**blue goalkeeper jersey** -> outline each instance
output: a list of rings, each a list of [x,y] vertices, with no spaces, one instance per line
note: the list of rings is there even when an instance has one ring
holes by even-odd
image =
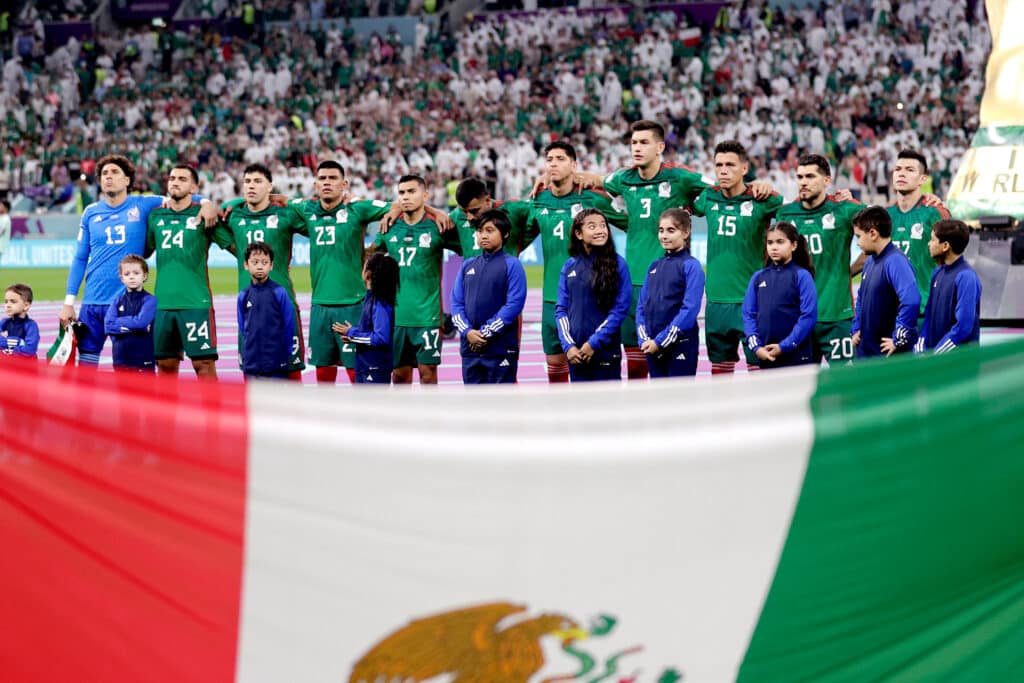
[[[125,201],[115,208],[110,206],[102,199],[88,206],[83,212],[78,237],[77,249],[68,275],[66,295],[77,295],[84,275],[86,281],[82,305],[108,305],[125,289],[119,278],[118,265],[123,257],[130,254],[142,255],[145,249],[147,233],[147,219],[150,211],[162,205],[163,197],[150,195],[129,195]]]

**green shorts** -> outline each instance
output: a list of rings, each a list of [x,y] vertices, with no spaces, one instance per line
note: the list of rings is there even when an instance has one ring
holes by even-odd
[[[325,367],[343,364],[346,368],[355,369],[355,345],[343,341],[340,335],[332,330],[331,325],[335,322],[342,323],[346,321],[357,326],[362,313],[362,303],[347,305],[330,305],[312,304],[310,314],[309,343],[310,353],[309,358],[310,364],[316,367]]]
[[[819,364],[823,358],[830,364],[842,364],[851,362],[854,357],[854,346],[852,340],[852,319],[836,321],[824,321],[816,323],[812,335],[812,354],[815,362]]]
[[[192,360],[216,360],[218,356],[216,345],[216,337],[215,320],[212,309],[179,309],[175,310],[157,310],[153,329],[154,355],[156,359],[182,358],[182,352],[186,353]]]
[[[742,303],[727,303],[707,302],[705,309],[705,334],[708,357],[711,363],[735,362],[739,361],[738,346],[743,348],[747,365],[757,365],[757,357],[747,346],[743,326]]]
[[[438,366],[441,362],[441,353],[443,337],[439,327],[401,327],[394,327],[393,355],[395,368],[408,367],[414,367],[418,365],[431,365]]]
[[[637,335],[636,310],[642,286],[633,285],[631,302],[629,311],[622,324],[621,329],[621,340],[624,347],[635,347],[639,346],[639,341]]]
[[[550,355],[564,354],[555,322],[555,303],[545,301],[542,305],[542,320],[541,333],[543,350],[545,354]]]

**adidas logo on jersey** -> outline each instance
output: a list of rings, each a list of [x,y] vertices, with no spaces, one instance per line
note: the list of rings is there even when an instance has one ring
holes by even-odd
[[[650,274],[655,274],[657,270],[655,267],[654,269],[650,270],[649,273]]]
[[[573,270],[566,276],[569,277],[576,277],[577,274],[575,270]]]
[[[241,219],[239,222],[239,226],[244,226],[246,225],[246,221],[245,219]]]
[[[713,211],[718,211],[719,209],[719,204],[717,203],[715,203],[712,208]]]
[[[164,220],[161,219],[157,224],[157,226],[161,226],[165,225],[165,224]]]
[[[201,350],[207,350],[210,348],[209,344],[204,342],[202,346],[201,345]]]
[[[123,305],[122,305],[118,308],[119,312],[124,312],[124,310],[125,310]]]
[[[761,281],[759,285],[759,288],[763,288],[767,287],[767,285],[766,281]]]
[[[247,308],[251,308],[253,305],[252,301],[248,301],[246,306]]]
[[[467,272],[466,274],[469,275],[475,275],[475,268],[470,268]]]
[[[397,242],[398,240],[396,236],[392,236],[389,240],[389,242]]]
[[[440,358],[440,352],[436,350],[435,350],[433,354],[433,357]]]
[[[499,365],[499,367],[508,367],[511,365],[510,364],[507,359],[504,359]]]
[[[678,360],[686,360],[686,358],[685,353],[681,353],[675,358]]]
[[[546,208],[545,208],[541,211],[540,215],[548,215],[549,213],[548,209]]]

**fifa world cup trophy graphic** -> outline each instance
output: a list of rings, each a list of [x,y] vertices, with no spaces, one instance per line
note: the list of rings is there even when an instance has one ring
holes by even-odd
[[[949,208],[955,217],[965,220],[974,220],[986,215],[1006,215],[1024,219],[1024,29],[1024,0],[986,0],[993,45],[986,69],[986,81],[980,113],[980,126],[952,184],[948,199]]]

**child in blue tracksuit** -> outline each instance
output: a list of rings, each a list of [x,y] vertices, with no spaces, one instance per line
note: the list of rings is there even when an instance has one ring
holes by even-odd
[[[492,209],[482,214],[476,221],[475,231],[482,253],[464,263],[458,273],[451,295],[452,320],[461,338],[463,380],[465,384],[515,383],[519,356],[519,318],[525,305],[527,289],[525,271],[517,258],[504,252],[503,246],[511,231],[511,224],[505,212]]]
[[[945,353],[967,343],[979,342],[980,336],[980,308],[982,288],[980,279],[962,255],[969,241],[970,233],[965,223],[957,220],[942,220],[932,226],[931,238],[928,244],[931,255],[939,264],[932,275],[929,296],[916,351],[932,350],[936,353]]]
[[[127,255],[119,262],[119,276],[126,289],[107,308],[104,318],[104,333],[111,337],[113,348],[113,365],[115,370],[151,373],[155,372],[153,329],[157,306],[156,298],[144,290],[144,285],[148,278],[148,264],[138,255]]]
[[[584,209],[577,214],[572,223],[568,259],[561,270],[555,312],[555,321],[562,347],[569,360],[570,381],[621,380],[621,325],[629,310],[632,297],[632,287],[627,263],[617,254],[605,216],[598,209]]]
[[[250,272],[253,283],[238,294],[237,315],[241,345],[240,352],[243,372],[247,378],[262,378],[287,379],[289,372],[288,366],[294,349],[298,346],[295,311],[286,289],[269,278],[273,266],[274,250],[266,243],[255,242],[248,245],[244,254],[246,270]]]
[[[40,337],[37,323],[27,315],[33,300],[33,290],[26,284],[14,284],[6,289],[4,306],[6,318],[0,321],[0,354],[4,355],[29,358],[36,358]]]
[[[705,276],[701,265],[690,253],[691,220],[689,213],[681,209],[669,209],[662,213],[658,227],[658,238],[666,253],[664,257],[653,262],[650,266],[639,296],[636,312],[637,332],[641,350],[645,353],[651,378],[696,375],[699,349],[699,327],[697,319],[704,293]]]
[[[400,271],[398,262],[386,253],[377,251],[370,254],[363,268],[363,279],[367,289],[358,326],[354,326],[348,321],[332,324],[332,330],[341,335],[344,340],[356,345],[355,366],[355,383],[390,385],[393,366],[393,348],[394,308],[399,285]]]
[[[864,266],[852,328],[852,340],[857,349],[857,357],[891,356],[893,353],[911,351],[917,340],[917,322],[921,299],[912,266],[906,256],[891,242],[892,226],[891,218],[885,208],[870,206],[859,211],[853,218],[854,233],[862,250],[868,257]]]
[[[812,261],[805,238],[792,223],[778,222],[766,232],[766,267],[754,274],[749,283],[743,304],[744,331],[749,349],[757,356],[761,370],[813,363],[812,335],[817,319],[817,300]]]

